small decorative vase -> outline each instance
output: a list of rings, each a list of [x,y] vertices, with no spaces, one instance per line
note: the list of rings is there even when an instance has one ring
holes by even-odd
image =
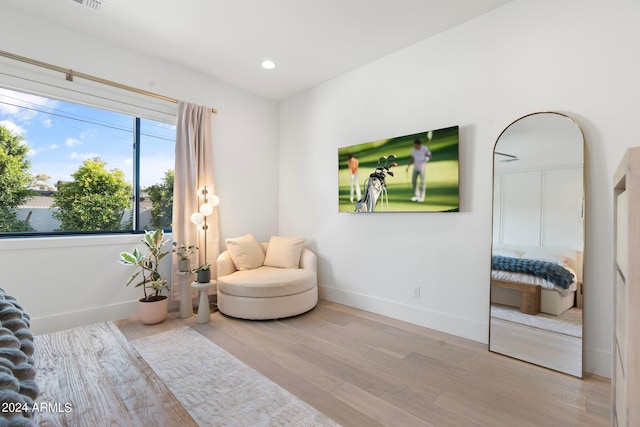
[[[200,283],[206,283],[210,282],[211,278],[211,271],[209,270],[202,270],[197,272],[197,281]]]
[[[190,264],[190,259],[179,259],[178,264],[178,271],[183,272],[189,272],[191,268],[190,269],[191,262]]]

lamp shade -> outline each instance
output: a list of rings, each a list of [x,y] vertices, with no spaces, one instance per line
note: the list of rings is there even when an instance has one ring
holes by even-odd
[[[191,214],[191,222],[197,225],[203,224],[205,219],[203,214],[199,212],[198,212]]]
[[[208,216],[212,214],[213,212],[213,207],[211,204],[207,203],[204,203],[200,205],[199,212],[201,214],[204,216]]]
[[[202,199],[205,199],[207,195],[207,191],[206,186],[203,186],[199,188],[198,187],[197,192],[198,196]]]
[[[220,204],[220,200],[218,196],[214,195],[210,195],[208,203],[213,207],[215,207],[219,205]]]

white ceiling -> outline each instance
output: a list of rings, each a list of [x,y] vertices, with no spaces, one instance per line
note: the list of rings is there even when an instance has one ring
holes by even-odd
[[[102,0],[102,7],[97,11],[72,0],[2,0],[19,9],[45,17],[64,26],[161,59],[171,61],[207,74],[257,94],[276,100],[280,100],[379,58],[437,34],[507,3],[512,0]],[[263,70],[259,64],[268,57],[278,65],[274,70]]]

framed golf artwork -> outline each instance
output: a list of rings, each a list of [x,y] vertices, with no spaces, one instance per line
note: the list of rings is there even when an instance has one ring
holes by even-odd
[[[375,213],[380,212],[459,212],[459,126],[451,127],[358,144],[338,149],[339,212]]]

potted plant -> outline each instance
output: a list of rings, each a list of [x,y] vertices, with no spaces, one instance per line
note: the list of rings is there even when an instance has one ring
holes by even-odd
[[[120,264],[136,266],[140,269],[132,274],[126,284],[128,287],[137,277],[139,280],[134,287],[143,287],[144,297],[138,301],[138,313],[140,321],[145,324],[153,324],[161,322],[165,319],[168,309],[168,297],[161,294],[164,289],[168,288],[166,280],[162,278],[158,270],[160,261],[171,251],[164,249],[170,240],[163,240],[164,232],[161,228],[156,230],[146,231],[142,240],[148,252],[144,254],[136,248],[131,252],[120,252]]]
[[[190,258],[191,256],[197,248],[195,245],[191,245],[187,246],[184,244],[179,245],[175,242],[173,242],[173,252],[179,257],[178,264],[178,272],[191,272]]]
[[[200,283],[209,283],[211,279],[211,277],[210,264],[203,264],[201,265],[192,271],[197,274],[197,281]]]

